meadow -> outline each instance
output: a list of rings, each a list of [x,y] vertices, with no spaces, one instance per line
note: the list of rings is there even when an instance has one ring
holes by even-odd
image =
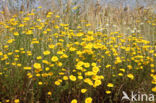
[[[156,94],[156,71],[155,67],[156,53],[156,15],[151,8],[135,8],[131,10],[127,7],[112,7],[111,5],[102,7],[98,4],[99,3],[79,5],[68,2],[66,8],[61,8],[52,10],[46,10],[39,6],[36,8],[29,11],[24,8],[10,13],[7,7],[3,9],[0,14],[0,83],[0,103],[124,103],[121,99],[123,95],[122,92],[124,91],[130,95],[131,91],[149,94]]]

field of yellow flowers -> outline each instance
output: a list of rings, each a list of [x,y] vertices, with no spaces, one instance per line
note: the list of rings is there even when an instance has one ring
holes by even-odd
[[[92,24],[87,22],[87,20],[79,20],[79,22],[71,21],[72,17],[67,19],[71,22],[67,23],[62,16],[57,14],[57,12],[52,12],[50,11],[41,15],[41,12],[35,10],[29,13],[20,12],[18,15],[14,15],[10,18],[2,21],[0,21],[0,93],[0,103],[121,103],[122,91],[126,91],[128,94],[131,91],[139,91],[145,93],[156,93],[156,72],[155,68],[156,50],[154,41],[147,40],[141,33],[137,32],[137,28],[131,32],[127,34],[117,30],[113,32],[108,32],[106,28],[99,30],[92,30]],[[140,27],[146,25],[152,29],[154,34],[156,31],[156,17],[150,17],[144,20]],[[40,6],[39,9],[43,9]]]

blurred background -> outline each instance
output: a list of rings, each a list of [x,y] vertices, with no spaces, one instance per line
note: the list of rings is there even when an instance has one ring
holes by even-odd
[[[89,4],[87,3],[93,4],[91,3],[97,4],[97,3],[102,6],[106,6],[110,5],[116,7],[128,7],[132,9],[134,9],[136,7],[143,7],[150,8],[152,7],[156,13],[156,0],[0,0],[0,10],[6,9],[6,8],[10,10],[10,12],[12,12],[16,10],[27,9],[27,10],[31,10],[33,8],[37,8],[35,7],[41,6],[45,9],[54,9],[52,10],[60,9],[60,7],[65,7],[70,4],[70,6],[81,5],[85,4],[85,3]]]

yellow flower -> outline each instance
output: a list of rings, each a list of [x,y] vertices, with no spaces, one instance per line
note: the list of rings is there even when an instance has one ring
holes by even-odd
[[[121,68],[120,71],[125,72],[125,69]]]
[[[25,33],[28,35],[34,34],[33,33],[33,31],[31,30],[29,30]]]
[[[100,85],[101,85],[102,81],[101,83],[101,80],[95,80],[94,87],[96,87]]]
[[[75,10],[79,7],[77,6],[76,6],[71,9]]]
[[[42,6],[40,6],[37,8],[42,8]]]
[[[90,65],[95,66],[96,66],[96,63],[93,63]]]
[[[62,62],[58,62],[57,65],[60,67],[63,65]]]
[[[88,63],[84,63],[84,67],[89,68],[90,66],[90,64]]]
[[[38,60],[43,58],[40,56],[37,57]]]
[[[38,82],[39,86],[40,85],[44,84],[42,82]]]
[[[74,99],[70,102],[73,103],[77,103],[77,101],[78,100]]]
[[[81,93],[86,93],[87,89],[81,89]]]
[[[53,94],[49,91],[48,94],[50,96]]]
[[[25,70],[31,70],[31,67],[24,67]]]
[[[78,76],[78,79],[83,79],[83,76]]]
[[[92,98],[91,97],[87,97],[85,100],[85,103],[92,103]]]
[[[51,59],[51,61],[55,62],[58,61],[58,57],[57,56],[53,56]]]
[[[127,69],[132,69],[132,66],[130,65],[126,66],[129,68]]]
[[[12,42],[13,44],[14,39],[11,39],[6,42],[11,44]]]
[[[85,80],[84,78],[84,82],[90,84],[88,85],[93,85],[92,79],[91,81],[90,78],[86,78]]]
[[[94,34],[94,32],[92,31],[88,31],[88,34]],[[89,24],[87,25],[92,25],[90,24]]]
[[[24,20],[25,21],[29,21],[31,19],[29,17],[25,17]]]
[[[58,51],[57,54],[63,54],[63,51]]]
[[[14,35],[17,36],[20,34],[18,32],[14,32]]]
[[[23,24],[19,24],[19,27],[24,27],[24,25]]]
[[[42,63],[48,64],[50,63],[46,60],[42,60]]]
[[[63,80],[68,80],[68,77],[67,76],[63,76]]]
[[[156,86],[151,89],[153,90],[151,91],[156,92]]]
[[[35,75],[38,77],[41,75],[38,73]]]
[[[59,72],[59,75],[64,75],[64,73],[63,72]]]
[[[60,18],[60,16],[58,15],[55,16],[56,18]]]
[[[55,81],[55,85],[58,85],[56,86],[60,85],[60,81]]]
[[[123,62],[122,61],[120,57],[117,57],[115,63],[116,64]]]
[[[34,66],[34,68],[39,69],[41,68],[41,64],[40,63],[36,63],[32,66]]]
[[[32,78],[34,76],[30,73],[27,73],[28,78]]]
[[[57,25],[55,25],[54,28],[58,29],[60,27]]]
[[[114,87],[114,84],[110,83],[109,84],[108,82],[107,87]]]
[[[50,51],[46,50],[48,51],[44,51],[43,54],[45,55],[49,55],[50,53]]]
[[[23,65],[21,64],[17,64],[18,67],[21,67]]]
[[[151,69],[151,72],[154,73],[156,71],[153,69]]]
[[[6,100],[7,103],[11,101],[10,100]]]
[[[68,58],[68,55],[64,54],[60,57],[63,58]]]
[[[51,49],[55,47],[55,45],[51,44],[47,46]]]
[[[15,103],[19,103],[20,102],[19,99],[15,99],[14,102]]]
[[[38,44],[40,42],[36,40],[31,42],[33,44]]]
[[[77,48],[72,47],[68,50],[73,51],[77,50],[75,49]]]
[[[107,64],[106,67],[107,68],[111,67],[111,65]]]
[[[48,71],[51,69],[48,67],[46,67],[45,70]]]
[[[96,73],[99,71],[99,68],[95,66],[95,67],[92,68],[92,71]]]
[[[134,78],[133,74],[128,74],[127,77],[133,80]]]
[[[54,74],[51,72],[49,72],[48,75],[51,76]]]
[[[4,55],[2,54],[4,53],[0,52],[0,56]]]
[[[119,76],[123,76],[123,73],[118,73]]]
[[[73,75],[72,75],[69,77],[71,81],[76,81],[76,77]]]
[[[154,68],[154,64],[150,64],[150,67],[153,68]]]
[[[108,90],[104,93],[109,94],[112,92]]]

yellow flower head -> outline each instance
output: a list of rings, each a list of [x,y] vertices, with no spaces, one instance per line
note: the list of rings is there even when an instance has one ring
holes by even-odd
[[[48,51],[44,51],[43,54],[45,55],[49,55],[50,53],[50,51],[46,50]]]
[[[102,82],[100,81],[102,80],[95,80],[94,87],[100,86]]]
[[[134,75],[132,74],[128,74],[127,77],[133,80],[134,79]]]
[[[63,80],[68,80],[68,77],[67,76],[63,76]]]
[[[92,103],[92,98],[91,97],[87,97],[85,100],[85,103]]]
[[[7,103],[11,101],[9,100],[4,101],[7,102]]]
[[[41,64],[40,63],[36,63],[32,66],[34,66],[34,68],[39,69],[41,68]]]
[[[15,103],[19,103],[20,102],[19,99],[15,99],[14,102]]]
[[[38,85],[42,85],[43,83],[42,82],[38,82]]]
[[[114,84],[110,83],[109,84],[108,82],[107,87],[114,87]]]
[[[0,52],[0,56],[4,55],[2,54],[4,53]]]
[[[57,56],[53,56],[51,59],[51,61],[55,62],[58,61],[58,57]]]
[[[87,89],[81,89],[81,93],[86,93]]]
[[[99,72],[99,67],[96,67],[96,66],[92,68],[92,71],[96,73]]]
[[[74,99],[70,102],[73,103],[77,103],[77,101],[78,100]]]
[[[14,35],[17,36],[20,34],[18,32],[14,32]]]
[[[55,85],[59,86],[60,85],[60,81],[55,81]]]
[[[76,77],[73,75],[72,75],[69,77],[71,81],[76,81]]]
[[[112,92],[108,90],[104,93],[109,94]]]
[[[53,94],[49,91],[47,94],[50,96]]]
[[[152,91],[156,93],[156,86],[152,88]]]
[[[31,70],[31,67],[24,67],[25,70]]]

